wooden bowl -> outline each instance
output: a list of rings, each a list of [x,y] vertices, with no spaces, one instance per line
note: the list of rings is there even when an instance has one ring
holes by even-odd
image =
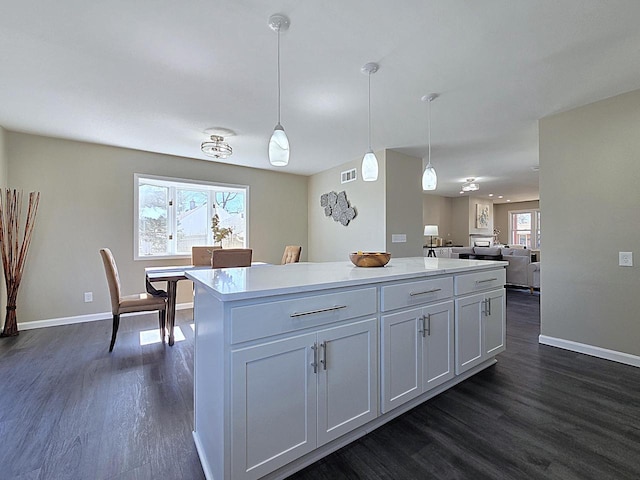
[[[382,252],[357,252],[355,253],[350,253],[349,256],[350,259],[353,264],[358,267],[383,267],[389,262],[391,255],[390,253]]]

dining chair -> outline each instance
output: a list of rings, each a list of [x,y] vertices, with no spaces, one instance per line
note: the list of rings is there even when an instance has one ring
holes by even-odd
[[[302,248],[301,246],[288,245],[285,248],[281,263],[282,265],[291,263],[295,263],[299,262],[300,257]]]
[[[166,301],[164,297],[155,296],[145,293],[123,296],[121,296],[121,289],[117,266],[111,251],[107,248],[101,248],[100,252],[103,262],[106,274],[110,295],[113,319],[112,334],[109,350],[111,352],[114,346],[119,325],[120,315],[124,313],[130,313],[159,310],[159,319],[160,335],[164,344],[165,339],[166,305]]]
[[[212,256],[213,250],[219,249],[223,248],[220,246],[192,246],[191,264],[194,266],[212,266]]]
[[[251,266],[252,258],[252,249],[215,249],[212,253],[212,267],[215,268],[242,267],[247,267]]]

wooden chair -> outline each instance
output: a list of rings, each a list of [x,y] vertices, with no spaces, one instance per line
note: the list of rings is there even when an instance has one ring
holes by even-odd
[[[213,250],[223,248],[219,246],[192,246],[192,250],[191,263],[194,266],[212,266],[212,254]]]
[[[117,267],[113,256],[111,252],[108,248],[104,248],[99,251],[103,261],[110,293],[113,318],[112,336],[109,349],[109,353],[113,350],[119,325],[120,315],[124,313],[129,313],[158,310],[159,314],[160,335],[164,343],[164,337],[166,317],[166,298],[153,296],[146,293],[125,296],[121,296],[120,282]]]
[[[243,267],[247,267],[251,266],[252,256],[252,249],[215,249],[212,256],[213,260],[212,264],[213,268]]]
[[[300,257],[302,248],[301,246],[294,246],[290,245],[286,246],[284,252],[281,263],[282,265],[291,263],[295,263],[299,262]]]

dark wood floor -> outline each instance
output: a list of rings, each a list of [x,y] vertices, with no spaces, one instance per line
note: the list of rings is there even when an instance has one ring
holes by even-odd
[[[539,296],[511,289],[508,293],[508,346],[495,365],[291,477],[297,479],[640,479],[640,369],[537,344],[539,325]],[[123,318],[114,353],[107,354],[111,322],[105,321],[21,332],[18,338],[0,339],[0,479],[204,479],[191,436],[193,408],[192,375],[193,332],[189,326],[191,311],[178,313],[186,339],[170,347],[159,344],[139,346],[138,331],[156,328],[155,316]]]

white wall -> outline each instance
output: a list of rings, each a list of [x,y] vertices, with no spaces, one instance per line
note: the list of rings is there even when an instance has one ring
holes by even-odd
[[[379,164],[379,176],[376,182],[364,182],[361,178],[361,159],[351,161],[339,166],[309,177],[308,188],[308,224],[309,261],[317,262],[328,261],[348,261],[348,253],[356,251],[385,251],[385,157],[384,152],[376,152]],[[320,195],[331,192],[345,191],[349,202],[357,211],[357,217],[345,227],[324,214],[324,210],[320,205]],[[356,167],[358,179],[341,185],[340,173]]]
[[[635,91],[540,120],[540,207],[542,214],[543,247],[541,277],[541,334],[640,356],[640,294],[640,191],[638,185],[640,167],[640,91]],[[618,251],[634,252],[634,267],[618,267]]]
[[[144,267],[177,264],[176,260],[133,260],[133,218],[134,172],[181,178],[250,185],[249,224],[249,246],[254,249],[254,260],[279,263],[286,244],[303,245],[303,260],[307,250],[307,177],[153,153],[11,132],[6,133],[10,185],[25,191],[41,191],[41,198],[33,238],[18,299],[18,322],[24,322],[110,311],[106,278],[98,250],[102,247],[111,247],[118,265],[124,294],[144,291]],[[178,302],[192,301],[192,285],[186,281],[179,284]],[[93,291],[94,303],[83,303],[83,292]],[[187,264],[190,260],[186,259],[180,263]]]

